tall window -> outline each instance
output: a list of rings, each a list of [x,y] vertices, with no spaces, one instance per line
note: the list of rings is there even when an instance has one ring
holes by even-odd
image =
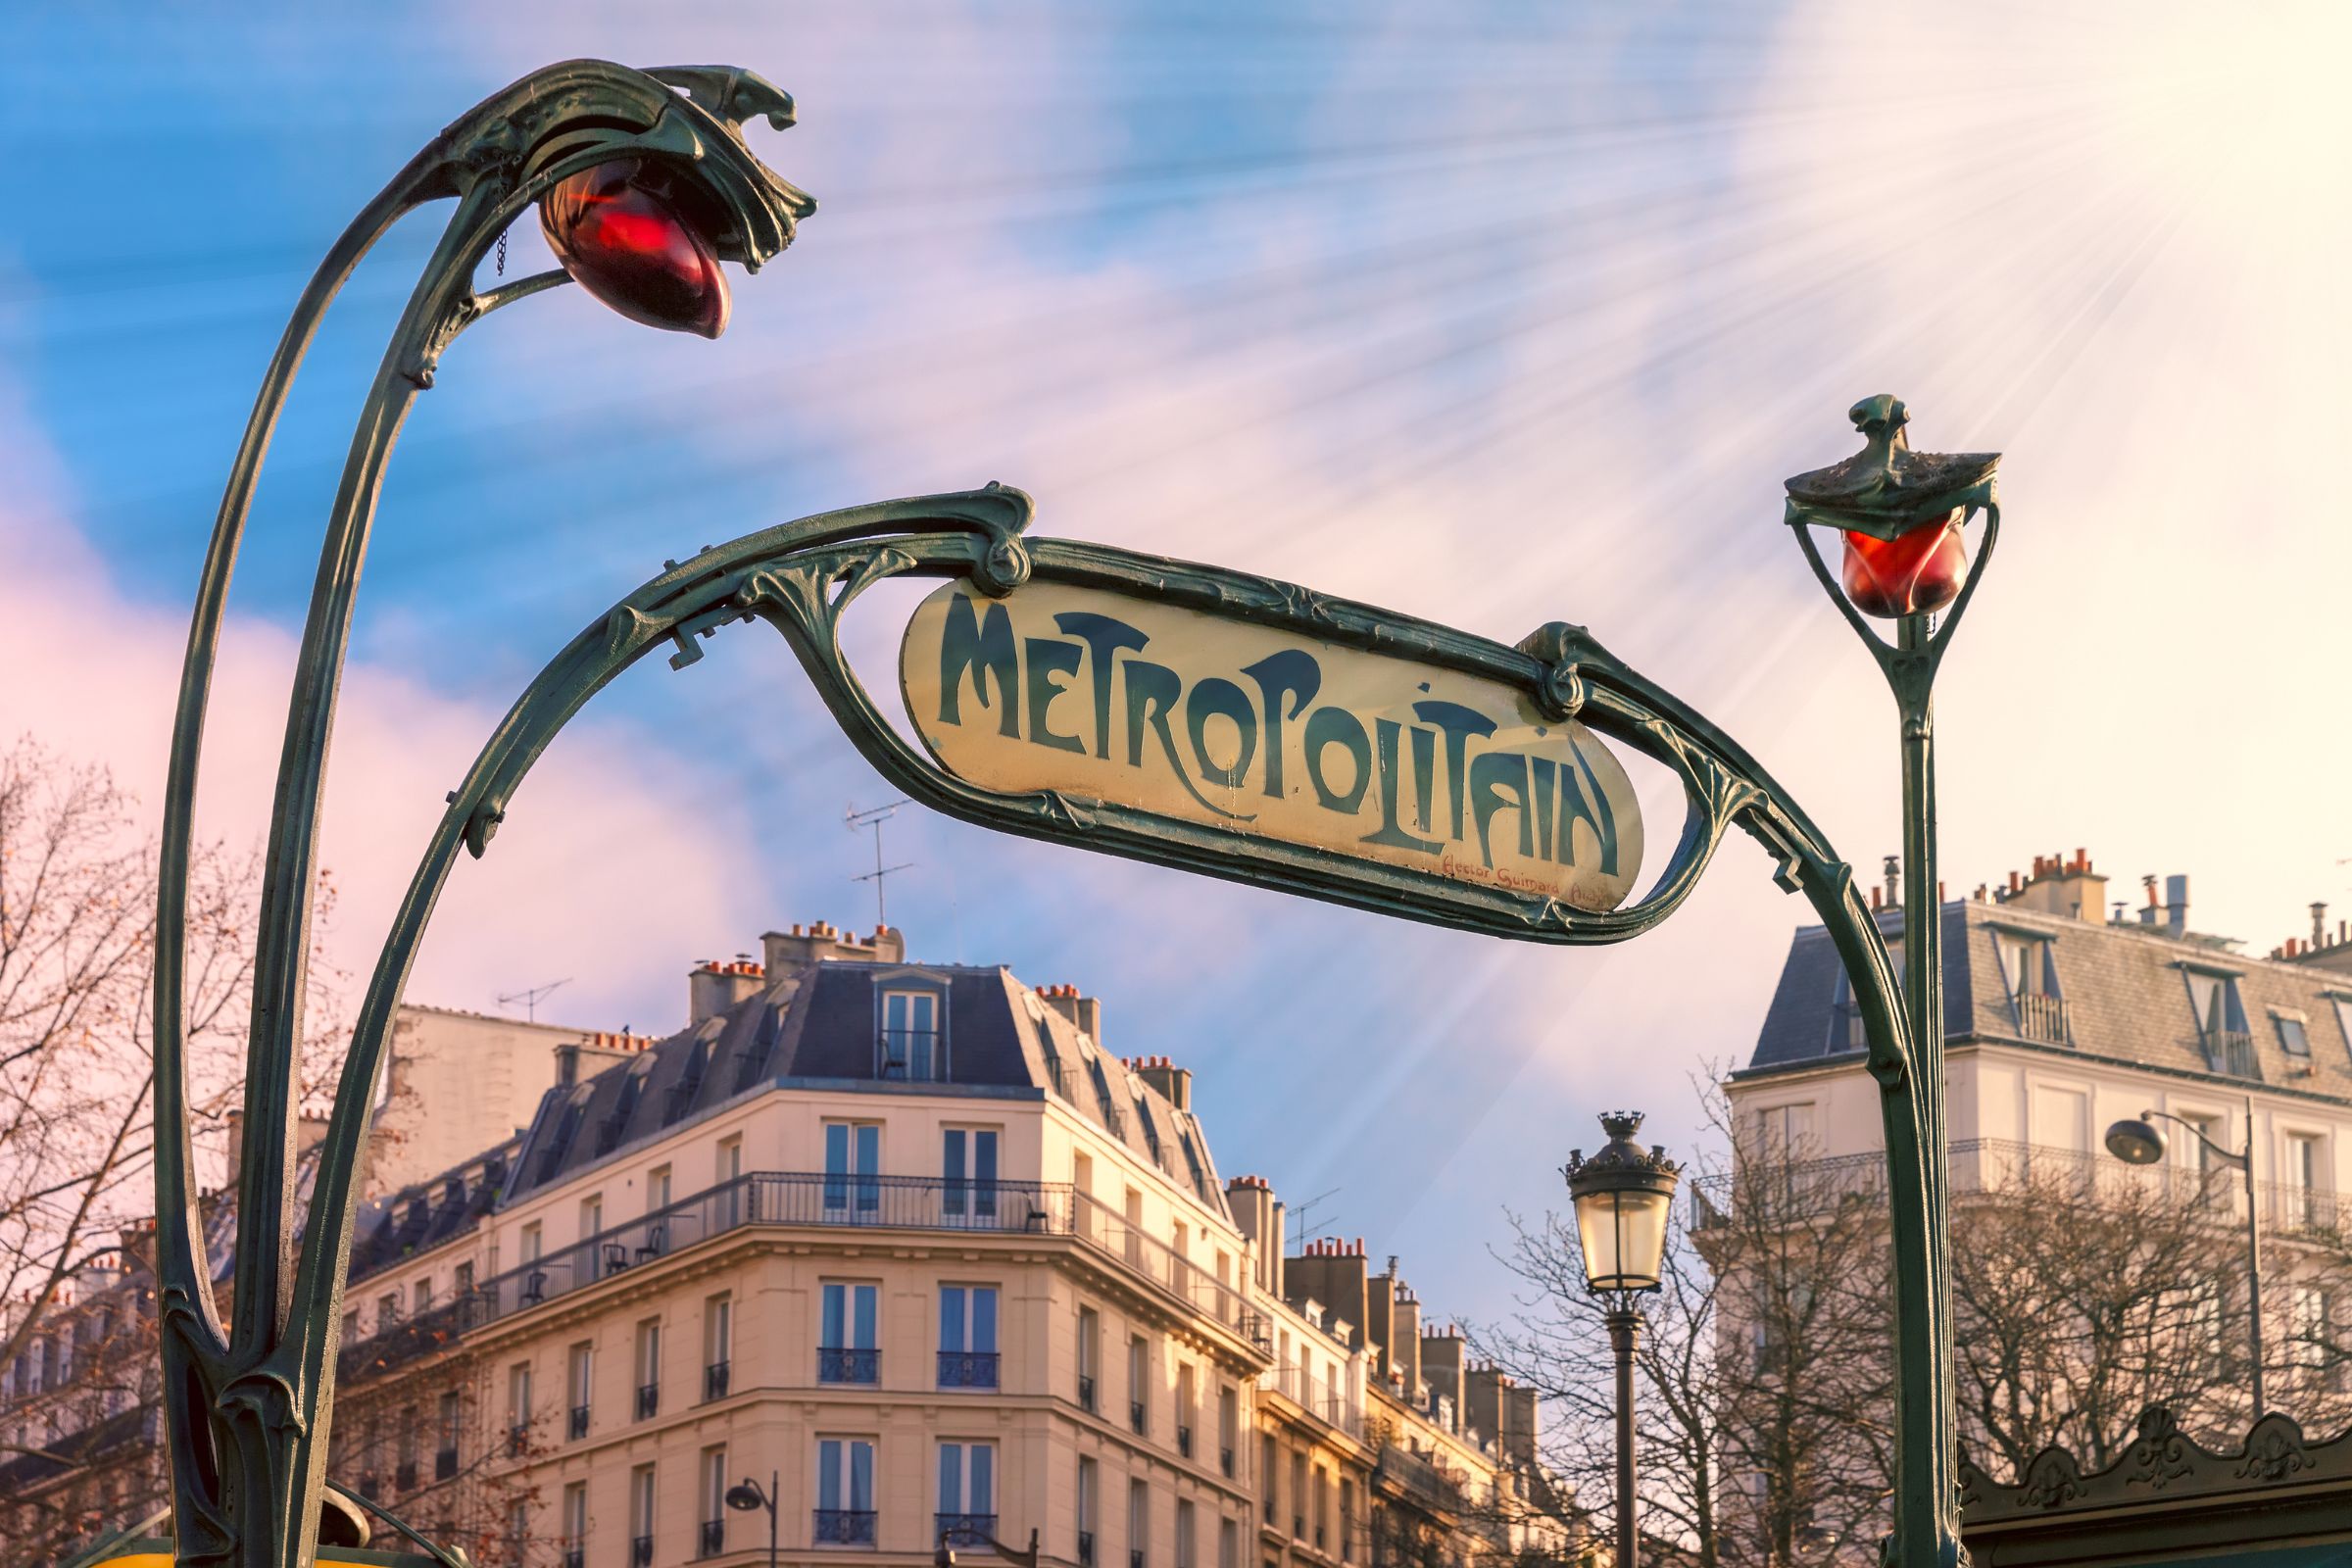
[[[980,1535],[995,1535],[994,1476],[997,1446],[991,1443],[942,1442],[938,1448],[938,1501],[934,1535],[950,1535],[961,1541],[975,1542]]]
[[[698,1556],[717,1555],[724,1547],[724,1531],[726,1512],[724,1496],[728,1487],[727,1449],[721,1445],[704,1449],[701,1457],[699,1496],[701,1524],[698,1544]]]
[[[1196,1568],[1197,1562],[1195,1547],[1196,1524],[1194,1503],[1189,1499],[1180,1498],[1175,1505],[1175,1568]]]
[[[2322,1139],[2313,1135],[2288,1133],[2283,1150],[2285,1214],[2280,1217],[2290,1228],[2312,1228],[2325,1226],[2329,1216],[2324,1212],[2326,1177]]]
[[[1238,1400],[1233,1387],[1220,1387],[1218,1397],[1218,1425],[1219,1462],[1222,1473],[1230,1479],[1235,1476],[1238,1418]]]
[[[2054,958],[2055,944],[2046,937],[1997,929],[1991,934],[2018,1033],[2026,1038],[2056,1044],[2067,1044],[2069,1038]]]
[[[716,1201],[714,1220],[719,1229],[730,1228],[741,1222],[743,1201],[740,1181],[744,1169],[742,1137],[737,1135],[722,1140],[715,1146],[713,1174],[714,1184],[721,1189]]]
[[[579,1201],[579,1239],[584,1242],[596,1236],[603,1228],[603,1208],[601,1195],[592,1195]]]
[[[996,1286],[942,1286],[940,1290],[940,1339],[937,1379],[942,1388],[994,1388],[998,1386],[997,1315],[998,1294]]]
[[[880,1123],[826,1122],[824,1126],[825,1166],[824,1206],[829,1215],[840,1215],[853,1209],[859,1214],[873,1214],[880,1207]]]
[[[520,1261],[525,1266],[539,1261],[543,1254],[543,1227],[539,1221],[531,1221],[521,1227],[519,1242]]]
[[[1291,1527],[1294,1539],[1303,1539],[1305,1532],[1305,1512],[1307,1505],[1308,1480],[1308,1460],[1303,1452],[1295,1452],[1292,1456],[1290,1485],[1292,1516]]]
[[[1217,1568],[1239,1568],[1239,1533],[1237,1523],[1228,1517],[1219,1521]]]
[[[2334,1011],[2339,1031],[2345,1045],[2348,1054],[2352,1054],[2352,992],[2335,991],[2328,994]]]
[[[666,1164],[656,1168],[648,1174],[646,1206],[649,1213],[666,1208],[672,1200],[672,1168]]]
[[[875,1496],[874,1490],[874,1443],[868,1438],[824,1438],[819,1442],[816,1538],[819,1544],[871,1544],[874,1539]]]
[[[1139,1435],[1149,1431],[1149,1344],[1142,1336],[1131,1336],[1128,1350],[1128,1381],[1131,1426]]]
[[[999,1132],[994,1129],[948,1128],[943,1131],[943,1211],[950,1217],[993,1221],[998,1211],[998,1165]]]
[[[1279,1478],[1277,1440],[1270,1434],[1261,1435],[1260,1477],[1262,1492],[1262,1518],[1268,1525],[1276,1524],[1279,1516],[1278,1482]]]
[[[1344,1477],[1340,1484],[1340,1511],[1338,1552],[1343,1561],[1351,1560],[1356,1507],[1354,1482]]]
[[[635,1468],[630,1482],[631,1560],[633,1568],[650,1568],[655,1528],[656,1467],[649,1464]]]
[[[1150,1521],[1148,1486],[1142,1479],[1131,1479],[1129,1487],[1128,1528],[1129,1568],[1147,1568]]]
[[[730,1295],[721,1293],[707,1299],[704,1317],[705,1400],[713,1400],[726,1397],[731,1386],[732,1302]]]
[[[939,1027],[939,995],[930,991],[885,991],[881,1000],[881,1019],[876,1069],[879,1078],[932,1082],[945,1077],[945,1050]]]
[[[2290,1298],[2290,1354],[2300,1382],[2307,1388],[2317,1389],[2333,1383],[2330,1333],[2330,1302],[2328,1291],[2315,1285],[2295,1285]]]
[[[462,1424],[462,1397],[457,1391],[442,1393],[439,1400],[438,1441],[436,1448],[435,1475],[437,1480],[447,1480],[455,1475],[458,1467],[460,1439]]]
[[[1192,1456],[1197,1411],[1196,1372],[1192,1362],[1179,1363],[1177,1378],[1177,1411],[1176,1415],[1179,1449],[1187,1457]]]
[[[825,1282],[820,1289],[820,1337],[818,1376],[820,1382],[869,1384],[878,1381],[877,1317],[878,1287],[872,1284]]]
[[[1077,1538],[1077,1560],[1081,1568],[1095,1568],[1097,1559],[1095,1543],[1098,1526],[1098,1461],[1082,1456],[1078,1461],[1075,1506]]]
[[[589,1526],[587,1490],[584,1481],[566,1485],[563,1495],[561,1525],[566,1560],[575,1564],[583,1553]]]
[[[635,1362],[637,1382],[636,1418],[642,1420],[652,1418],[659,1410],[662,1358],[662,1326],[660,1318],[642,1320],[637,1326],[635,1341],[636,1349]]]
[[[1101,1353],[1101,1330],[1099,1313],[1093,1307],[1081,1306],[1078,1311],[1078,1336],[1076,1349],[1078,1401],[1082,1408],[1092,1411],[1098,1408],[1097,1385]]]
[[[510,1367],[508,1416],[511,1450],[519,1451],[525,1442],[532,1417],[532,1365],[528,1362],[518,1362]]]
[[[2303,1012],[2274,1007],[2271,1011],[2281,1051],[2290,1058],[2290,1063],[2305,1071],[2309,1070],[2311,1054],[2307,1019]]]
[[[567,1361],[567,1385],[569,1400],[568,1435],[573,1441],[586,1437],[590,1426],[593,1383],[593,1344],[585,1342],[570,1347]]]

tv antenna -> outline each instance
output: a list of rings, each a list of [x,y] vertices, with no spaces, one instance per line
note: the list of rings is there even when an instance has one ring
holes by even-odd
[[[502,994],[497,999],[501,1006],[510,1007],[518,1003],[526,1006],[526,1021],[535,1022],[535,1009],[537,1003],[568,983],[570,976],[550,983],[510,994]]]
[[[1290,1221],[1299,1227],[1290,1240],[1303,1244],[1317,1233],[1336,1223],[1336,1216],[1327,1217],[1311,1227],[1299,1224],[1310,1211],[1342,1191],[1339,1186],[1324,1192],[1290,1209]]]
[[[887,927],[885,885],[888,876],[914,866],[915,862],[885,863],[882,825],[893,817],[898,808],[910,803],[906,797],[878,807],[861,809],[852,806],[845,810],[845,824],[852,833],[870,827],[873,833],[875,857],[874,868],[871,872],[853,876],[851,881],[873,884],[876,899],[878,926]]]

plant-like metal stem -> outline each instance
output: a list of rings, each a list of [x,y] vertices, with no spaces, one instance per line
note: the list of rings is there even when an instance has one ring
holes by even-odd
[[[1617,1551],[1615,1568],[1637,1568],[1639,1547],[1636,1491],[1635,1361],[1643,1321],[1628,1297],[1622,1305],[1606,1313],[1605,1320],[1614,1357],[1615,1385]]]
[[[2247,1201],[2246,1228],[2248,1254],[2249,1336],[2251,1356],[2250,1391],[2254,1420],[2261,1420],[2267,1409],[2264,1364],[2265,1354],[2262,1296],[2262,1263],[2258,1191],[2253,1156],[2256,1144],[2254,1104],[2249,1095],[2243,1099],[2246,1118],[2246,1147],[2235,1152],[2215,1142],[2197,1123],[2170,1112],[2150,1108],[2141,1111],[2141,1120],[2167,1119],[2185,1129],[2216,1161],[2240,1171]]]

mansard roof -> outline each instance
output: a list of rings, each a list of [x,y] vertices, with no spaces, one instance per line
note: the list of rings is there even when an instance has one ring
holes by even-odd
[[[1941,906],[1946,1041],[2015,1044],[2237,1084],[2259,1080],[2274,1089],[2352,1102],[2352,1005],[2339,1012],[2336,996],[2352,1000],[2352,973],[2242,955],[2211,937],[2171,935],[2162,924],[2095,922],[1995,903],[1962,900]],[[1797,930],[1744,1074],[1860,1058],[1847,1043],[1839,963],[1824,927]],[[2209,1064],[2186,981],[2190,972],[2229,975],[2236,984],[2250,1039],[2253,1077],[2218,1072]],[[2001,932],[2048,939],[2062,1006],[2063,1041],[2047,1022],[2037,1030],[2013,1007],[1995,945]],[[2302,1019],[2309,1057],[2288,1054],[2277,1020],[2281,1013]],[[1889,909],[1879,916],[1889,943],[1901,941],[1902,915]]]
[[[561,1181],[616,1153],[766,1089],[853,1089],[869,1093],[1058,1099],[1223,1214],[1223,1191],[1200,1124],[1004,968],[832,958],[768,976],[770,983],[731,1006],[575,1085],[558,1085],[545,1095],[506,1175],[504,1201]],[[881,1077],[875,1055],[881,991],[924,987],[944,992],[947,1077],[936,1083]]]

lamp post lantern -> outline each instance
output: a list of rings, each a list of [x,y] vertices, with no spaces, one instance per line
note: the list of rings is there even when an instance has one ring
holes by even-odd
[[[965,1527],[952,1527],[939,1532],[934,1557],[934,1568],[957,1568],[958,1559],[954,1548],[957,1543],[987,1547],[998,1557],[1014,1568],[1039,1568],[1039,1532],[1033,1527],[1027,1548],[1016,1550],[991,1535]]]
[[[1589,1292],[1611,1299],[1605,1318],[1615,1361],[1617,1446],[1617,1568],[1635,1568],[1639,1551],[1635,1494],[1634,1364],[1642,1327],[1637,1296],[1658,1289],[1672,1200],[1682,1167],[1657,1147],[1644,1151],[1631,1141],[1643,1120],[1642,1112],[1605,1112],[1599,1119],[1610,1140],[1591,1159],[1574,1150],[1562,1170],[1571,1193]]]
[[[2245,1193],[2251,1371],[2250,1388],[2254,1419],[2261,1419],[2266,1410],[2262,1310],[2261,1239],[2258,1197],[2253,1167],[2254,1114],[2250,1096],[2245,1101],[2247,1136],[2245,1150],[2234,1152],[2216,1144],[2196,1123],[2165,1111],[2146,1109],[2135,1119],[2122,1119],[2110,1124],[2103,1140],[2108,1151],[2127,1165],[2149,1166],[2162,1162],[2168,1151],[2167,1134],[2154,1123],[2161,1118],[2184,1128],[2217,1162],[2240,1171]]]
[[[764,1491],[756,1480],[748,1476],[724,1493],[723,1501],[727,1508],[738,1511],[751,1512],[765,1509],[769,1519],[769,1540],[768,1560],[769,1568],[777,1568],[779,1544],[779,1509],[780,1472],[771,1471],[771,1480]]]

